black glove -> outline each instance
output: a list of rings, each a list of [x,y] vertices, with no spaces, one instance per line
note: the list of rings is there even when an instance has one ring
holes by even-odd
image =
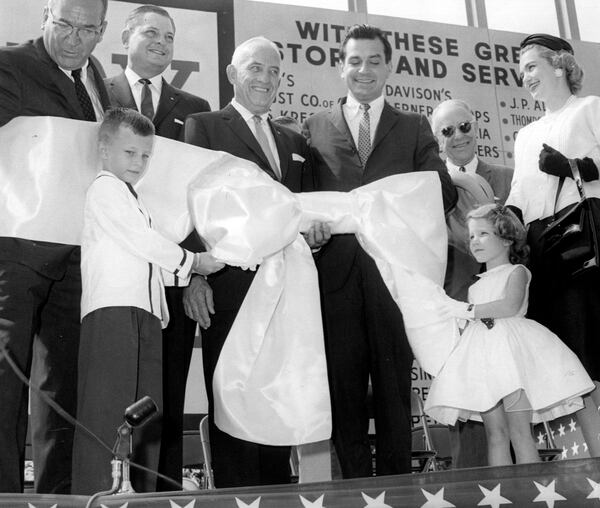
[[[543,172],[558,177],[567,177],[572,178],[573,176],[568,160],[562,153],[543,143],[543,148],[540,152],[539,157],[539,169]]]
[[[569,160],[560,152],[543,143],[543,148],[540,153],[539,158],[539,166],[540,170],[548,174],[559,177],[564,177],[573,178],[572,172],[569,164]],[[591,158],[586,157],[582,159],[576,158],[575,161],[583,181],[590,182],[599,178],[599,172],[597,166]]]

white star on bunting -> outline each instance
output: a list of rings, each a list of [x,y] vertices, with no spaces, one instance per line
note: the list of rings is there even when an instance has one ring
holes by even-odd
[[[555,491],[555,484],[556,480],[553,480],[547,487],[537,482],[533,482],[537,488],[540,493],[536,497],[532,502],[545,502],[547,507],[548,508],[554,508],[555,501],[562,501],[567,499]]]
[[[195,500],[190,501],[187,505],[183,506],[176,503],[172,500],[169,500],[170,504],[170,508],[194,508],[195,504]]]
[[[361,491],[362,496],[364,500],[367,504],[365,508],[367,507],[374,508],[393,508],[386,504],[385,503],[385,491],[375,498],[372,498]]]
[[[561,459],[567,459],[568,455],[568,449],[564,446],[563,446],[561,455]]]
[[[588,450],[588,446],[586,442],[584,440],[583,444],[584,452],[587,452]]]
[[[323,493],[320,497],[313,502],[308,501],[308,500],[301,495],[299,496],[304,508],[325,508],[323,505],[324,494]]]
[[[480,485],[478,485],[480,489],[484,495],[484,498],[479,502],[477,506],[489,506],[493,508],[499,508],[503,504],[512,504],[512,502],[500,495],[501,484],[500,483],[491,491]]]
[[[444,499],[444,487],[443,487],[434,495],[423,489],[421,489],[422,493],[426,497],[427,501],[420,508],[455,508],[455,505],[449,502]]]
[[[577,442],[574,442],[573,446],[571,447],[571,451],[573,456],[578,455],[579,455],[579,444],[578,446]]]
[[[238,508],[259,508],[260,504],[261,496],[259,496],[256,500],[249,505],[245,503],[238,498],[236,497],[235,499],[238,506]]]
[[[570,432],[575,432],[576,430],[576,423],[571,417],[571,419],[569,423]]]
[[[565,428],[563,424],[561,423],[558,429],[559,433],[559,436],[565,436]]]
[[[545,435],[541,432],[539,432],[537,438],[538,439],[537,444],[539,445],[543,445],[545,443],[544,438]]]
[[[589,478],[587,478],[587,480],[592,488],[592,492],[588,495],[586,499],[600,499],[600,483],[598,483],[594,481]]]

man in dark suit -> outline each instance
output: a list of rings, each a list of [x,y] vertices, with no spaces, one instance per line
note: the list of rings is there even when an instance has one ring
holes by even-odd
[[[128,63],[124,72],[105,81],[113,105],[139,110],[153,121],[157,135],[177,140],[182,136],[184,120],[189,114],[210,111],[208,101],[170,85],[162,75],[170,65],[173,58],[175,35],[175,23],[169,13],[161,7],[143,4],[128,15],[122,35],[122,41],[128,55]],[[159,472],[178,481],[182,479],[183,455],[183,423],[186,383],[196,335],[196,322],[187,317],[184,311],[182,296],[183,288],[172,285],[177,280],[165,280],[167,302],[171,319],[169,325],[163,332],[163,395],[161,449],[159,463]],[[203,250],[202,245],[193,233],[182,245],[194,251]],[[158,490],[174,490],[174,485],[159,478],[157,484]]]
[[[81,284],[80,247],[13,237],[1,237],[0,244],[0,333],[6,336],[8,349],[19,366],[43,392],[73,416],[76,412],[77,359],[79,335]],[[19,116],[54,116],[93,121],[101,119],[110,102],[97,64],[90,56],[105,31],[107,0],[49,0],[44,10],[42,38],[17,46],[0,49],[0,126]],[[61,417],[34,393],[31,400],[31,421],[35,470],[35,487],[37,492],[69,493],[70,486],[73,427]],[[0,361],[0,407],[3,413],[0,422],[0,492],[20,492],[23,487],[23,465],[28,407],[28,390],[5,363]]]
[[[227,68],[227,76],[234,89],[234,100],[220,111],[190,115],[186,121],[184,138],[186,142],[209,149],[224,151],[255,163],[264,171],[294,192],[312,190],[312,177],[309,151],[303,136],[289,129],[273,124],[267,116],[273,102],[280,82],[280,57],[277,47],[262,36],[246,41],[236,48],[231,63]],[[215,425],[212,386],[213,373],[223,345],[256,272],[229,266],[208,278],[208,284],[202,277],[194,278],[187,291],[187,306],[190,316],[197,320],[213,311],[208,327],[202,331],[204,372],[209,402],[210,425],[209,430],[216,487],[229,487],[290,482],[289,456],[290,447],[260,445],[235,438],[218,429]],[[323,240],[322,231],[311,231],[309,244],[315,245]]]
[[[378,475],[410,472],[411,434],[411,406],[410,402],[412,353],[408,343],[401,314],[384,283],[374,262],[359,245],[354,235],[336,235],[317,254],[333,415],[333,438],[344,478],[372,476],[372,463],[368,435],[367,388],[371,378],[377,443],[376,468]],[[341,76],[348,88],[348,96],[331,110],[317,113],[305,121],[314,157],[316,190],[333,191],[348,191],[390,175],[415,171],[438,171],[441,183],[445,211],[449,210],[457,198],[446,169],[438,154],[438,145],[424,116],[400,112],[391,107],[383,97],[384,86],[391,70],[391,46],[379,28],[357,24],[349,30],[341,47],[340,62]]]
[[[471,175],[474,180],[482,178],[490,185],[496,202],[504,204],[510,191],[513,169],[506,166],[486,163],[476,156],[478,124],[475,115],[467,102],[459,99],[450,99],[439,104],[432,113],[432,127],[440,145],[442,152],[446,157],[446,165],[452,178],[461,178],[461,175]],[[452,448],[453,468],[481,467],[487,465],[487,444],[483,424],[469,420],[450,427],[450,439]],[[465,231],[464,250],[453,245],[449,245],[445,289],[450,297],[463,301],[467,300],[468,287],[475,281],[475,277],[481,270],[481,266],[470,254],[467,249],[468,239]]]

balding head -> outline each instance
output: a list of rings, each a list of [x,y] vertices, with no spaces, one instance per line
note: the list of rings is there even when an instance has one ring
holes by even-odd
[[[227,75],[230,82],[234,87],[234,94],[236,101],[253,113],[259,115],[268,112],[275,98],[280,82],[280,69],[281,61],[279,52],[276,45],[271,41],[261,36],[250,39],[239,45],[234,52],[231,63],[227,68]]]

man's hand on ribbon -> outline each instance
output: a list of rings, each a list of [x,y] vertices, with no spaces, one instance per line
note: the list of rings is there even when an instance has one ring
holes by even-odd
[[[306,241],[310,248],[314,251],[319,249],[329,241],[331,237],[331,229],[326,222],[319,222],[315,221],[306,232],[302,233]]]
[[[212,289],[203,276],[194,276],[191,280],[189,286],[184,289],[183,296],[183,304],[186,315],[191,319],[197,322],[202,329],[207,329],[211,323],[210,315],[215,313],[214,307],[213,294]]]
[[[440,315],[446,318],[454,317],[458,319],[471,320],[475,319],[475,305],[469,303],[456,300],[448,297],[442,304],[440,308]]]

